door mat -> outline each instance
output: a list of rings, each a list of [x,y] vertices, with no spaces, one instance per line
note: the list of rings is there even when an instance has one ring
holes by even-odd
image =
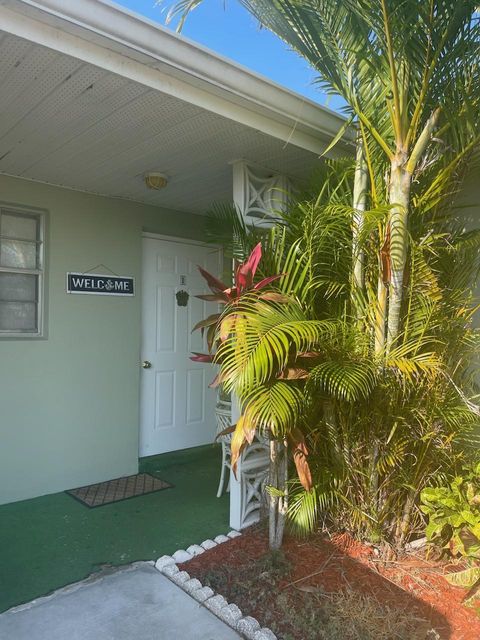
[[[141,473],[133,475],[70,490],[65,492],[92,509],[93,508],[155,492],[172,487],[169,483],[146,473]]]

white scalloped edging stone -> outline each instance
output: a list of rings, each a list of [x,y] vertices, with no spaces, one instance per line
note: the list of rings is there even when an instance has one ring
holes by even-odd
[[[203,541],[200,546],[205,550],[209,550],[216,547],[217,545],[217,543],[210,539],[206,539],[208,540]]]
[[[237,621],[236,630],[244,636],[248,640],[254,640],[255,633],[260,629],[260,625],[258,621],[254,618],[250,616],[247,616]]]
[[[200,555],[205,552],[205,549],[199,545],[195,544],[193,544],[188,547],[186,551],[194,557],[198,555]]]
[[[194,591],[190,594],[193,598],[202,603],[209,598],[210,598],[215,595],[214,594],[213,590],[209,587],[205,586],[198,589],[198,590]]]
[[[178,565],[179,564],[186,562],[187,562],[192,559],[193,555],[188,552],[182,549],[180,549],[175,552],[172,557]]]
[[[226,535],[217,535],[214,540],[208,539],[198,545],[190,545],[186,550],[180,549],[171,556],[164,555],[155,562],[155,566],[159,571],[187,593],[217,616],[221,620],[248,640],[277,640],[276,636],[269,628],[261,628],[259,622],[251,616],[244,617],[238,606],[233,603],[229,604],[223,596],[215,593],[210,587],[203,586],[199,580],[191,577],[186,571],[181,571],[177,565],[188,561],[210,549],[242,535],[239,531],[232,530]]]
[[[213,612],[218,615],[222,609],[228,605],[228,603],[224,597],[218,594],[205,601],[204,606]]]
[[[176,564],[172,564],[166,566],[159,570],[163,573],[163,574],[172,579],[174,575],[179,573],[179,569],[177,565]]]
[[[183,583],[182,587],[185,591],[191,595],[196,591],[197,591],[202,588],[202,584],[201,583],[198,579],[194,578],[191,578],[184,583]]]
[[[221,544],[230,541],[230,539],[228,536],[224,535],[219,535],[214,538],[214,542],[216,542],[217,544]]]
[[[170,576],[171,580],[183,588],[184,588],[184,583],[185,583],[190,580],[190,576],[187,572],[183,571],[178,571],[180,572],[174,574],[174,575]]]
[[[232,628],[236,628],[236,624],[242,618],[242,613],[238,606],[234,604],[228,604],[220,609],[217,615],[221,619]]]
[[[168,566],[169,565],[174,565],[176,564],[174,559],[171,556],[165,555],[161,557],[155,562],[155,567],[160,571],[162,571],[164,567]]]
[[[277,640],[277,638],[275,634],[268,628],[261,628],[261,629],[257,631],[254,635],[254,640]]]

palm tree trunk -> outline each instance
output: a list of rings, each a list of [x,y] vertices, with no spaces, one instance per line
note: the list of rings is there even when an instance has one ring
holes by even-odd
[[[279,441],[271,439],[270,444],[270,472],[269,483],[273,490],[269,495],[269,546],[271,550],[277,550],[282,546],[287,511],[288,507],[288,453],[286,441]]]
[[[395,543],[401,550],[407,541],[408,536],[410,533],[410,523],[412,512],[415,502],[416,493],[414,490],[410,490],[406,497],[402,513],[397,524],[395,535]]]
[[[383,281],[382,273],[380,272],[378,277],[377,294],[377,304],[375,322],[375,354],[378,356],[382,355],[385,345],[386,324],[387,302],[387,288]]]
[[[392,207],[389,220],[390,236],[390,283],[387,325],[387,349],[391,348],[400,330],[400,320],[403,295],[403,282],[406,259],[408,248],[408,217],[411,181],[412,175],[406,168],[408,158],[406,153],[400,151],[394,156],[391,166],[389,197],[389,202]]]
[[[400,328],[400,317],[403,294],[403,282],[405,266],[408,249],[408,218],[412,177],[414,171],[426,150],[430,142],[440,114],[440,108],[436,108],[428,119],[411,152],[409,158],[406,151],[402,149],[401,145],[397,145],[397,152],[392,159],[389,192],[389,202],[392,207],[390,214],[390,227],[391,239],[390,243],[391,269],[391,284],[389,294],[389,303],[387,327],[387,348],[391,348],[398,335]]]
[[[363,229],[364,219],[364,214],[366,206],[368,179],[368,172],[363,148],[362,139],[358,135],[356,150],[356,161],[353,194],[353,241],[352,245],[353,251],[353,279],[354,283],[353,292],[353,307],[359,306],[356,303],[356,294],[364,289],[364,254],[359,245],[359,239]]]

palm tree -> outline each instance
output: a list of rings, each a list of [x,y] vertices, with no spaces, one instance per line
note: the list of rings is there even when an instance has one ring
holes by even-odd
[[[350,125],[358,130],[355,165],[328,163],[316,196],[301,200],[263,241],[267,245],[262,266],[263,274],[288,273],[276,286],[289,302],[244,298],[241,308],[226,308],[224,321],[233,313],[238,318],[227,339],[221,340],[216,356],[224,384],[240,397],[244,411],[235,432],[239,450],[257,428],[272,436],[272,458],[282,451],[270,494],[275,513],[273,543],[277,547],[283,531],[283,514],[288,505],[294,522],[304,530],[313,526],[317,509],[328,505],[348,527],[372,538],[386,538],[402,545],[420,521],[415,506],[420,489],[439,475],[451,472],[464,453],[459,444],[469,444],[475,415],[465,394],[471,388],[472,310],[471,282],[478,264],[478,233],[464,234],[464,219],[451,207],[465,171],[475,165],[480,133],[479,17],[473,1],[432,0],[240,0],[249,11],[311,63],[327,91],[341,95],[347,104],[345,124],[330,145],[334,145]],[[305,472],[307,445],[315,488],[286,491],[285,445],[290,439],[300,475]],[[202,0],[182,0],[169,13],[184,18]],[[243,245],[248,246],[248,229],[243,229]]]
[[[353,243],[357,242],[368,266],[377,254],[371,231],[388,216],[388,208],[366,210],[362,232],[356,238],[351,229],[353,167],[328,162],[313,198],[302,200],[287,211],[283,221],[264,236],[265,258],[259,263],[260,277],[281,271],[287,274],[261,298],[249,296],[225,309],[217,335],[224,334],[215,356],[223,383],[242,400],[242,418],[235,428],[235,449],[240,450],[258,430],[270,436],[272,449],[272,476],[270,490],[272,547],[280,544],[285,511],[288,507],[291,522],[302,534],[314,528],[318,512],[327,510],[334,523],[375,541],[386,540],[401,547],[422,523],[417,507],[420,489],[455,472],[458,463],[479,445],[472,432],[479,416],[466,397],[472,389],[472,358],[478,339],[471,327],[474,306],[472,288],[480,263],[480,232],[464,230],[466,215],[463,209],[447,211],[444,204],[442,219],[416,208],[412,211],[412,240],[407,265],[406,300],[409,310],[397,345],[377,360],[370,329],[375,315],[352,295]],[[285,482],[287,442],[302,482]],[[365,287],[372,292],[377,276],[371,269],[365,271]],[[248,229],[238,245],[248,247]],[[215,215],[210,226],[213,234],[220,218]],[[305,482],[307,473],[314,481]]]
[[[477,0],[302,0],[239,0],[262,25],[275,33],[309,62],[319,73],[319,83],[330,93],[339,95],[345,100],[348,119],[334,142],[338,140],[352,122],[356,126],[362,153],[357,155],[358,161],[365,165],[370,181],[368,197],[372,207],[387,203],[391,207],[384,227],[378,259],[384,266],[378,280],[376,335],[377,353],[393,347],[401,328],[405,270],[409,238],[409,215],[412,203],[412,183],[436,155],[452,149],[444,173],[452,173],[480,140],[480,75],[479,71],[480,39],[479,16],[476,12]],[[179,0],[170,10],[168,20],[180,16],[179,30],[187,16],[203,0]],[[359,169],[355,206],[360,219],[366,193],[365,170]],[[355,274],[360,285],[362,258],[359,254]]]
[[[224,311],[210,316],[198,323],[192,330],[207,330],[208,354],[194,353],[190,358],[195,361],[212,362],[220,366],[220,370],[211,386],[223,385],[225,392],[234,392],[240,402],[241,415],[236,424],[221,433],[233,432],[231,443],[231,464],[234,474],[241,454],[246,445],[251,444],[257,431],[270,440],[270,524],[269,535],[271,549],[278,549],[281,545],[288,506],[288,443],[292,446],[293,455],[299,478],[307,491],[311,490],[311,476],[306,458],[308,454],[302,432],[296,427],[302,408],[302,391],[276,378],[287,371],[293,344],[296,350],[304,351],[332,329],[332,323],[324,321],[309,321],[294,300],[277,291],[263,291],[286,274],[275,274],[254,280],[262,255],[262,247],[259,241],[244,261],[236,264],[233,285],[228,286],[199,266],[200,271],[212,293],[196,297],[225,305]],[[226,212],[243,238],[241,245],[245,248],[254,235],[241,224],[235,211]],[[216,208],[217,219],[225,221],[225,209]],[[230,246],[234,243],[235,234],[229,236]]]

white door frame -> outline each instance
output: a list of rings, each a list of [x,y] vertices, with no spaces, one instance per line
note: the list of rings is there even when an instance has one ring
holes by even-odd
[[[142,257],[143,255],[143,240],[148,239],[171,243],[173,245],[179,245],[184,247],[190,245],[210,249],[215,252],[218,252],[220,271],[219,278],[222,274],[224,261],[224,254],[222,246],[214,243],[175,236],[143,231],[141,235],[142,243]],[[140,401],[139,414],[139,446],[142,433],[142,394],[141,379],[140,377],[139,386]],[[141,301],[142,322],[141,323],[142,330],[141,334],[139,360],[141,363],[143,355],[142,353],[143,341],[143,324],[144,302],[142,296]],[[140,290],[143,293],[143,280]],[[142,277],[144,275],[142,271]]]

